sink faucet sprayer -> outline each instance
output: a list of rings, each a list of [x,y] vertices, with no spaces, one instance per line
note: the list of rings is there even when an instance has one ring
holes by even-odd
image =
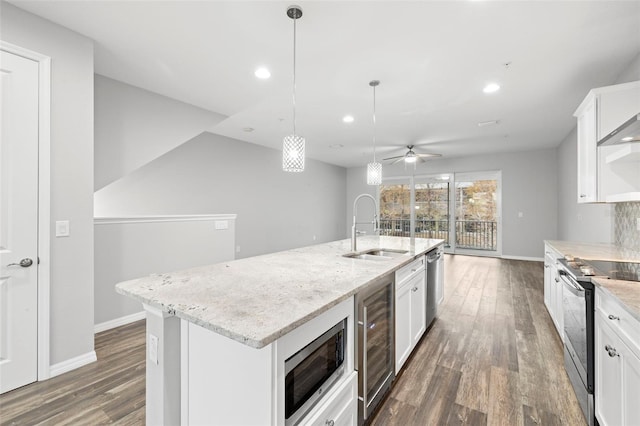
[[[364,193],[366,194],[361,194],[354,199],[353,210],[353,221],[351,237],[351,251],[357,251],[356,238],[360,231],[356,231],[356,224],[373,224],[374,230],[374,234],[378,229],[378,210],[377,203],[375,199],[372,195]],[[371,199],[373,203],[374,207],[374,216],[372,222],[356,222],[357,212],[357,204],[359,200],[364,197]]]

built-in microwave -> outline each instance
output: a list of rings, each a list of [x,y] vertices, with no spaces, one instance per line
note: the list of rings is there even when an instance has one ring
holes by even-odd
[[[345,318],[285,361],[285,425],[295,425],[308,413],[332,385],[342,376],[345,366],[347,319]]]

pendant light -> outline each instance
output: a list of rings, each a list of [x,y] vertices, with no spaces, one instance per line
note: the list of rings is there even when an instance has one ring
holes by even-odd
[[[301,7],[293,5],[287,9],[287,16],[293,20],[293,134],[286,136],[283,141],[283,170],[287,172],[303,172],[305,163],[305,139],[296,134],[296,44],[296,22],[302,15]]]
[[[369,84],[373,89],[373,130],[374,128],[373,136],[373,162],[367,164],[367,185],[380,185],[382,176],[382,164],[376,161],[376,110],[375,91],[376,87],[381,83],[377,80],[372,80]]]

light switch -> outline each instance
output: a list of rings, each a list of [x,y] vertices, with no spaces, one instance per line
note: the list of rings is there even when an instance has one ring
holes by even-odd
[[[158,365],[158,337],[152,334],[149,334],[149,360],[153,363],[157,365]]]
[[[56,221],[55,224],[55,233],[56,237],[67,237],[70,235],[69,228],[69,221]]]
[[[228,229],[229,225],[227,220],[216,220],[215,223],[215,229],[218,230],[223,230]]]

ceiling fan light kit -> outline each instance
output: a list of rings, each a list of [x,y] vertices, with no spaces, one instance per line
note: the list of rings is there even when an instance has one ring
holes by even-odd
[[[305,139],[296,134],[296,22],[302,15],[302,9],[298,6],[293,5],[287,8],[287,16],[293,20],[293,134],[286,136],[283,141],[283,170],[287,172],[303,172],[305,165]]]
[[[382,164],[376,161],[376,110],[375,108],[376,104],[375,91],[376,87],[381,83],[377,80],[372,80],[369,84],[373,89],[373,162],[367,164],[367,185],[380,185],[382,182]]]

